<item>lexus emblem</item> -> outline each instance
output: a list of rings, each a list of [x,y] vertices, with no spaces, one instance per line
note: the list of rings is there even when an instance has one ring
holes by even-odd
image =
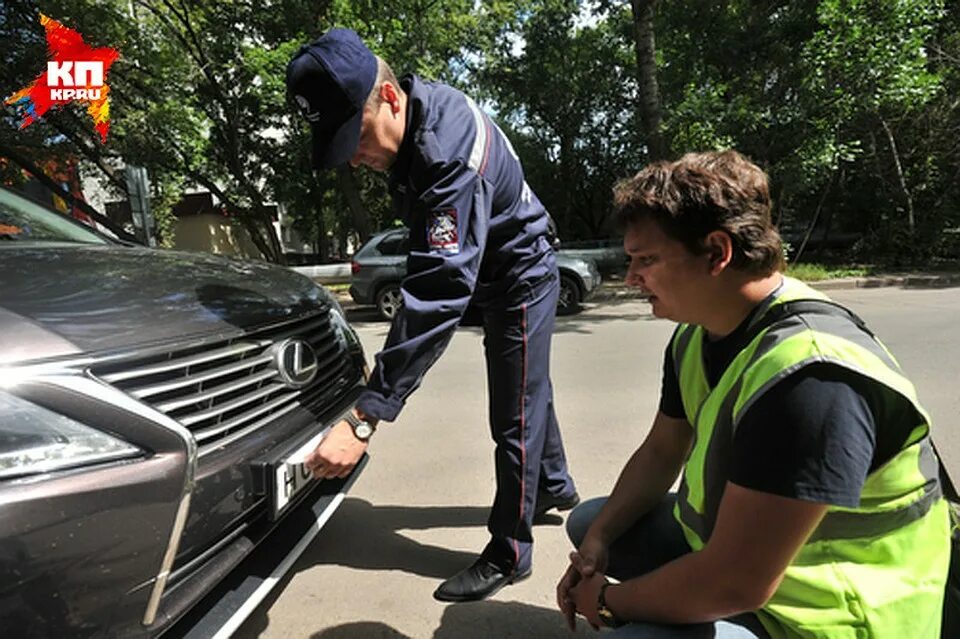
[[[288,339],[281,342],[274,347],[274,365],[283,381],[292,388],[302,388],[314,380],[318,371],[318,364],[315,350],[306,342],[299,339]]]

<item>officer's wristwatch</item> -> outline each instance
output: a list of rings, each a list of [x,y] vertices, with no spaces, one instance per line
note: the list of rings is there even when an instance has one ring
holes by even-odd
[[[344,418],[350,425],[356,438],[362,441],[368,441],[374,433],[376,429],[372,424],[356,416],[352,410],[346,413]]]
[[[606,627],[613,628],[618,628],[624,625],[623,621],[619,620],[607,605],[605,597],[606,589],[613,584],[610,582],[605,582],[601,587],[598,596],[597,611],[599,619]]]

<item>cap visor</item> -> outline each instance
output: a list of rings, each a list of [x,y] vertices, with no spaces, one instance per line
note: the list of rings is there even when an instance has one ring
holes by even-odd
[[[338,128],[332,137],[319,137],[315,129],[313,136],[313,166],[319,170],[325,170],[345,164],[355,155],[359,143],[363,111],[362,109]]]

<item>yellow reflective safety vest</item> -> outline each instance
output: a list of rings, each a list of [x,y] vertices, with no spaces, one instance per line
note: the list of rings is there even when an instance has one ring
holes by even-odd
[[[760,329],[729,365],[715,387],[709,387],[703,363],[704,328],[682,324],[673,336],[672,352],[686,417],[696,432],[693,448],[686,464],[674,513],[693,551],[702,549],[711,535],[727,478],[727,466],[739,418],[754,402],[779,381],[808,364],[829,362],[866,376],[907,398],[922,417],[897,455],[866,477],[858,508],[832,507],[790,564],[776,592],[757,614],[773,638],[806,638],[939,639],[942,606],[949,559],[949,514],[938,480],[938,463],[929,438],[929,418],[917,401],[915,390],[887,349],[854,316],[822,294],[789,277],[782,287],[754,316],[755,324],[779,305],[802,300],[818,300],[834,311],[787,313]]]

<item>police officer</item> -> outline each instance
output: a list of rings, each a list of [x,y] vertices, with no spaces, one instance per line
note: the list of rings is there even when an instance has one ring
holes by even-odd
[[[938,639],[949,555],[949,517],[939,482],[929,423],[913,387],[889,352],[855,315],[800,282],[784,276],[781,241],[770,220],[770,199],[766,174],[739,153],[687,154],[677,161],[652,164],[617,188],[615,202],[631,264],[626,281],[648,293],[654,316],[680,322],[665,353],[660,408],[649,434],[624,468],[611,495],[581,504],[566,523],[577,550],[558,586],[558,603],[572,625],[577,611],[595,625],[614,626],[616,637],[821,638],[849,637]],[[666,493],[680,474],[683,480],[677,493]]]
[[[410,229],[410,252],[402,288],[404,303],[393,322],[367,386],[347,420],[336,425],[305,463],[317,477],[346,477],[367,448],[369,436],[380,420],[395,421],[406,400],[445,348],[468,309],[482,320],[490,402],[490,426],[495,445],[497,490],[487,525],[492,538],[474,564],[442,583],[433,595],[444,602],[484,599],[506,585],[530,575],[533,517],[551,508],[570,509],[579,501],[567,464],[554,410],[549,368],[549,352],[559,288],[558,273],[548,231],[548,214],[525,181],[520,162],[506,137],[469,97],[452,88],[408,75],[398,82],[386,62],[373,55],[353,31],[335,28],[300,50],[287,66],[287,89],[312,127],[314,167],[325,169],[348,163],[388,172],[394,208]]]

